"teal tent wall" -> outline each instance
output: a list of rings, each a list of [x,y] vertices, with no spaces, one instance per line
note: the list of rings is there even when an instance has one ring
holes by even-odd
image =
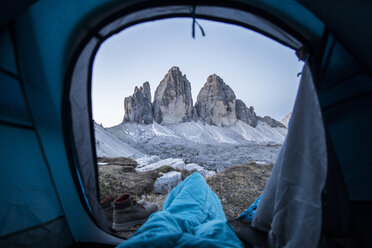
[[[62,97],[65,74],[69,58],[74,51],[69,45],[79,24],[84,17],[106,1],[38,1],[29,7],[15,12],[17,16],[2,25],[0,39],[1,45],[0,66],[0,131],[1,135],[0,148],[0,157],[2,161],[0,179],[1,188],[0,197],[1,218],[0,247],[64,247],[75,242],[98,242],[103,240],[107,243],[118,244],[121,240],[102,231],[97,225],[86,210],[79,195],[79,187],[75,184],[68,159],[62,125]]]

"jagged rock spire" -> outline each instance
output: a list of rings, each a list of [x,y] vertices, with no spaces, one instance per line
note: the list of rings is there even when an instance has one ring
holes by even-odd
[[[143,124],[151,124],[153,121],[153,115],[151,101],[151,93],[150,86],[149,82],[145,82],[142,87],[138,88],[136,85],[133,95],[125,98],[124,101],[124,107],[125,111],[124,122],[135,122]]]
[[[195,105],[196,112],[200,119],[208,124],[225,126],[228,125],[232,125],[237,122],[237,118],[235,110],[236,98],[235,94],[231,88],[223,81],[223,79],[215,74],[213,74],[208,77],[206,82],[200,91],[197,97],[197,101]]]
[[[193,120],[196,121],[201,121],[208,124],[222,126],[234,125],[239,119],[255,128],[258,124],[258,120],[268,124],[272,127],[285,127],[283,124],[268,116],[262,117],[257,116],[252,106],[248,108],[242,100],[236,98],[234,91],[224,82],[222,78],[215,74],[210,75],[197,96],[197,100],[194,107],[191,92],[191,85],[184,74],[180,71],[179,67],[173,66],[164,77],[156,89],[153,103],[151,105],[151,95],[150,84],[146,81],[141,88],[135,87],[133,95],[125,98],[124,105],[125,111],[124,122],[135,122],[143,124],[151,124],[154,120],[160,124],[174,124]]]
[[[155,92],[153,107],[154,119],[157,123],[162,124],[171,124],[189,121],[192,119],[193,100],[192,99],[190,82],[187,80],[186,75],[182,75],[182,73],[178,67],[174,66],[168,72],[158,86]]]
[[[254,109],[251,105],[248,109],[245,104],[242,100],[238,99],[236,101],[236,109],[237,119],[242,121],[248,124],[253,127],[256,127],[258,123],[258,119],[255,112],[254,113]]]

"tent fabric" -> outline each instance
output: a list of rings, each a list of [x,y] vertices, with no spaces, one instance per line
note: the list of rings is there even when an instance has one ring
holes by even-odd
[[[323,214],[322,235],[319,247],[335,247],[339,246],[350,247],[371,247],[371,241],[369,244],[363,245],[362,237],[357,230],[362,230],[367,228],[356,225],[357,215],[365,216],[367,218],[363,218],[363,221],[369,222],[368,218],[365,212],[351,206],[345,182],[340,167],[337,162],[336,156],[332,145],[327,145],[327,149],[329,150],[327,174],[327,178],[323,193]],[[330,138],[328,133],[327,135],[327,143],[330,144]],[[366,212],[370,212],[371,207],[367,205],[368,211]],[[362,235],[367,237],[371,237],[371,235]]]
[[[344,45],[349,52],[358,59],[357,59],[370,73],[372,70],[372,59],[371,61],[372,53],[371,45],[372,39],[372,15],[371,17],[372,2],[367,0],[358,1],[358,2],[347,0],[330,0],[326,1],[318,0],[296,0],[312,12],[327,25],[328,29],[335,35],[340,43]]]
[[[251,29],[267,35],[277,41],[295,50],[299,49],[303,46],[302,42],[292,35],[287,32],[271,21],[254,14],[248,12],[235,9],[209,6],[201,6],[196,9],[196,14],[203,16],[214,16],[218,13],[219,18],[236,22],[247,26]]]
[[[1,221],[0,232],[0,238],[40,224],[57,218],[64,215],[54,188],[50,179],[48,170],[42,157],[36,136],[33,130],[24,129],[10,126],[0,125],[0,131],[2,134],[0,141],[0,148],[1,154],[8,154],[8,156],[3,156],[0,168],[0,179],[1,187],[7,189],[0,191],[0,217]],[[19,152],[22,156],[13,153],[15,151]]]
[[[103,5],[103,1],[85,1],[84,3],[77,1],[37,1],[8,25],[12,35],[12,42],[15,48],[15,55],[20,76],[20,82],[26,105],[32,119],[33,126],[38,141],[35,145],[38,149],[34,156],[42,156],[45,162],[39,165],[48,171],[48,178],[55,190],[54,195],[60,202],[61,215],[64,215],[73,238],[74,242],[90,242],[106,240],[104,242],[116,244],[122,240],[101,230],[86,204],[80,193],[83,189],[75,180],[76,173],[75,166],[76,159],[71,151],[65,131],[65,124],[62,120],[67,120],[65,111],[66,107],[62,100],[64,95],[64,80],[70,57],[72,53],[70,43],[75,30],[79,26],[79,22],[95,9]],[[18,161],[12,164],[16,169],[24,162]],[[22,150],[15,148],[11,154],[16,154]],[[36,239],[34,246],[38,246]],[[94,169],[93,162],[90,167]],[[22,232],[17,234],[22,237]],[[42,177],[37,180],[44,180]],[[44,200],[49,199],[44,196]],[[44,223],[40,221],[38,225]],[[91,183],[95,184],[96,180]],[[95,193],[84,191],[88,193]]]
[[[329,131],[343,175],[344,179],[346,183],[349,196],[351,201],[359,202],[361,201],[372,202],[372,189],[371,180],[372,170],[371,166],[372,162],[372,149],[371,142],[372,138],[370,132],[372,117],[370,114],[372,106],[372,95],[362,96],[348,103],[327,110],[325,118],[329,123]],[[359,121],[358,128],[355,127],[355,121]],[[372,80],[369,77],[368,79],[372,85]],[[351,133],[349,130],[353,130]]]
[[[10,2],[8,1],[1,1],[0,4],[0,10],[1,8],[0,15],[0,30],[10,22],[14,19],[14,17],[20,14],[37,0],[15,0]]]
[[[14,48],[11,39],[10,34],[7,28],[0,32],[0,88],[3,90],[0,90],[0,122],[11,123],[15,125],[21,125],[30,128],[33,126],[31,120],[20,84],[18,72],[15,59]]]
[[[266,35],[283,44],[295,50],[299,49],[304,45],[298,39],[281,28],[274,23],[257,15],[241,10],[223,7],[205,6],[197,6],[195,9],[195,16],[199,18],[211,18],[218,17],[218,19],[248,27]],[[131,23],[136,23],[142,20],[149,20],[171,15],[188,16],[192,16],[192,8],[188,5],[177,5],[175,6],[171,6],[150,8],[132,13],[121,18],[119,18],[107,25],[98,32],[100,36],[105,37],[111,35],[127,25]]]
[[[118,247],[122,248],[129,247],[224,247],[243,247],[243,245],[236,235],[232,227],[228,224],[220,202],[217,196],[207,184],[204,178],[199,173],[195,172],[187,178],[175,188],[170,193],[164,202],[162,211],[157,212],[151,215],[149,219],[131,238]]]
[[[89,80],[91,72],[86,65],[90,61],[90,57],[97,45],[99,41],[97,38],[93,38],[83,50],[80,55],[76,63],[72,76],[72,82],[69,97],[70,98],[72,130],[74,142],[74,146],[77,151],[77,162],[76,170],[78,171],[79,183],[84,192],[84,199],[89,209],[93,214],[97,222],[104,230],[108,231],[109,229],[107,222],[99,202],[99,197],[97,183],[98,178],[97,177],[98,173],[96,170],[92,170],[92,164],[96,164],[96,154],[92,150],[95,143],[94,138],[94,134],[86,125],[92,119],[90,107],[91,98],[86,89],[91,87],[86,84],[91,80]]]
[[[286,139],[281,149],[266,186],[252,223],[253,227],[268,233],[268,240],[270,247],[317,247],[320,239],[322,222],[322,193],[327,173],[327,153],[325,133],[320,107],[314,86],[309,64],[305,63],[300,84]]]
[[[53,220],[23,230],[18,232],[1,237],[0,242],[0,247],[37,247],[44,248],[50,247],[57,248],[61,248],[72,245],[74,241],[66,220],[65,216],[61,216]]]
[[[365,70],[345,48],[345,47],[331,35],[327,43],[327,47],[329,47],[326,51],[322,65],[322,84],[319,88],[319,100],[323,111],[324,119],[327,125],[332,143],[335,148],[335,152],[342,171],[350,199],[354,201],[372,201],[372,186],[370,183],[370,175],[372,175],[372,169],[370,165],[372,164],[372,147],[370,144],[371,137],[370,132],[370,124],[372,120],[372,116],[368,113],[372,106],[371,102],[372,96],[372,79]],[[358,122],[358,129],[353,128],[357,120]]]
[[[8,123],[12,123],[29,127],[32,127],[32,124],[25,100],[19,83],[17,79],[11,76],[0,71],[0,87],[4,88],[4,90],[0,91],[0,120]]]
[[[13,75],[17,75],[18,74],[15,61],[14,50],[8,29],[4,29],[0,34],[0,70],[7,71]]]

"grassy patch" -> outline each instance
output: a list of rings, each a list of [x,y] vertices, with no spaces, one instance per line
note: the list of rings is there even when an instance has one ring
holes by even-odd
[[[258,165],[254,163],[236,166],[230,168],[207,179],[207,182],[211,188],[215,191],[221,201],[227,219],[231,219],[237,217],[238,213],[244,212],[257,198],[263,191],[272,169],[273,165]]]
[[[154,192],[154,184],[157,178],[161,177],[164,174],[171,171],[176,171],[181,172],[182,180],[183,180],[195,171],[179,170],[175,169],[170,166],[165,165],[153,171],[143,172],[137,172],[134,170],[128,170],[127,166],[119,165],[106,165],[98,167],[99,172],[99,176],[100,198],[103,199],[111,195],[120,195],[125,193],[129,193],[135,198],[140,199],[144,195],[153,195],[152,199],[155,199],[156,195]],[[162,205],[162,201],[159,206],[160,208]]]
[[[109,165],[117,165],[130,166],[134,167],[137,166],[137,162],[133,159],[124,157],[97,157],[97,161],[100,163],[106,163]]]
[[[168,165],[163,165],[165,166],[162,166],[157,170],[162,173],[166,173],[171,171],[175,171],[176,170],[172,167]]]

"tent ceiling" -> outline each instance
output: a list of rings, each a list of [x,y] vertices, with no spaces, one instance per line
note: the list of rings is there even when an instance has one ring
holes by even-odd
[[[13,0],[11,1],[1,1],[0,4],[0,30],[10,21],[17,15],[27,8],[35,2],[38,0]]]
[[[261,33],[291,48],[296,50],[302,47],[302,43],[296,38],[272,22],[257,15],[241,10],[223,7],[203,6],[198,6],[195,10],[195,16],[201,18],[223,21],[223,22],[232,23],[246,27]],[[190,17],[193,15],[192,8],[188,5],[178,5],[176,6],[169,6],[149,8],[131,13],[115,20],[107,25],[99,31],[99,35],[106,38],[128,26],[141,22],[169,17],[179,16],[181,17],[186,16]]]
[[[322,20],[346,48],[352,54],[367,67],[370,72],[372,71],[372,51],[371,47],[372,41],[372,17],[371,13],[372,5],[372,1],[366,0],[355,1],[345,0],[330,0],[326,1],[318,0],[314,0],[310,1],[306,0],[296,0],[312,11],[318,18]]]

